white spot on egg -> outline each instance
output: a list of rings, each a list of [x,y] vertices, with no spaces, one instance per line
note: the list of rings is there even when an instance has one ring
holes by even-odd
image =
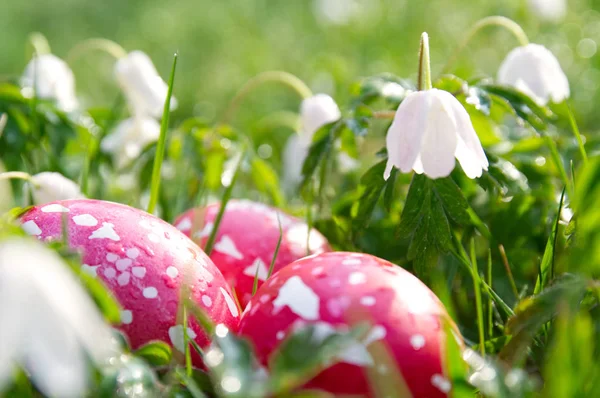
[[[415,334],[410,337],[410,343],[414,350],[420,350],[425,344],[425,339],[423,335],[419,334]]]
[[[185,352],[184,339],[184,330],[182,325],[175,325],[177,326],[170,327],[168,331],[169,338],[173,346],[179,351],[183,353]],[[187,335],[189,340],[192,340],[196,338],[196,333],[192,329],[188,327],[187,330]]]
[[[133,320],[133,318],[132,311],[128,310],[124,310],[120,312],[120,314],[121,322],[124,324],[131,324]]]
[[[194,232],[193,234],[193,238],[197,238],[201,239],[209,236],[212,231],[214,224],[210,222],[206,224],[205,224],[202,230]]]
[[[181,231],[188,231],[191,229],[192,225],[192,223],[190,219],[186,217],[182,220],[176,225],[176,228]]]
[[[279,312],[282,308],[286,306],[297,315],[307,320],[317,320],[319,317],[319,309],[320,301],[318,295],[309,287],[304,283],[300,277],[296,275],[290,278],[280,287],[278,296],[273,302],[274,313]]]
[[[103,222],[102,227],[92,232],[88,239],[109,239],[115,241],[120,241],[120,238],[114,230],[114,225],[111,223],[107,223]]]
[[[371,296],[364,296],[360,298],[360,304],[361,304],[368,307],[368,306],[372,306],[376,304],[376,300],[375,297]]]
[[[315,267],[311,272],[311,274],[316,276],[317,275],[321,274],[323,271],[323,267],[321,266],[317,266],[319,267]]]
[[[283,331],[278,331],[276,334],[277,341],[278,340],[283,340],[285,336],[285,332]]]
[[[362,263],[362,261],[360,259],[356,258],[346,258],[342,260],[341,264],[343,265],[354,266],[361,265]]]
[[[42,231],[38,226],[33,220],[30,220],[22,224],[22,228],[27,234],[31,235],[38,236],[42,234]]]
[[[138,278],[143,278],[146,274],[146,268],[144,267],[133,267],[131,273],[132,271],[133,276],[137,277]]]
[[[260,258],[256,258],[252,264],[244,269],[243,273],[248,276],[254,278],[257,276],[260,281],[266,281],[268,274],[268,269],[266,265]],[[256,273],[258,269],[258,274]]]
[[[95,226],[98,224],[98,220],[96,218],[89,214],[82,214],[74,216],[73,215],[73,220],[77,226],[84,226],[88,227]]]
[[[159,236],[153,233],[149,233],[147,236],[149,241],[156,243],[158,243],[160,240]]]
[[[107,261],[113,263],[118,259],[119,259],[119,256],[113,253],[107,253],[106,258]]]
[[[366,275],[361,272],[353,272],[348,276],[348,281],[350,285],[355,285],[362,284],[366,282]]]
[[[130,274],[129,272],[125,272],[118,276],[117,281],[120,286],[126,286],[130,281]]]
[[[47,213],[62,213],[69,212],[69,209],[59,204],[50,204],[41,208],[41,211]]]
[[[108,279],[113,279],[116,275],[116,270],[112,268],[106,268],[104,271],[104,276]]]
[[[231,238],[227,235],[223,235],[219,242],[214,245],[214,250],[222,253],[239,260],[243,259],[243,255],[237,248],[235,244]]]
[[[240,314],[239,313],[237,306],[233,299],[226,290],[222,287],[219,288],[224,298],[227,305],[232,316],[236,317]]]
[[[259,299],[260,302],[264,304],[270,299],[270,296],[267,294],[263,294]]]
[[[446,393],[450,392],[452,386],[448,379],[447,379],[442,375],[438,374],[434,374],[431,378],[431,384],[443,392]]]
[[[152,226],[151,226],[149,221],[145,219],[144,219],[139,222],[139,224],[140,226],[146,229],[152,229]]]
[[[140,253],[139,249],[134,247],[135,248],[130,248],[126,250],[126,256],[132,259],[136,259],[139,255]]]
[[[143,289],[143,295],[145,298],[152,299],[157,297],[158,293],[157,289],[154,287],[147,287]]]
[[[87,264],[82,264],[81,267],[81,271],[93,277],[96,277],[97,275],[97,269],[99,266],[100,265],[92,266],[91,266]]]
[[[201,299],[203,303],[206,307],[211,307],[212,305],[212,300],[209,296],[205,295],[203,295]]]
[[[364,344],[367,346],[374,342],[378,340],[384,339],[387,333],[386,328],[381,325],[375,325],[371,330],[364,340]]]
[[[179,272],[177,268],[173,266],[169,266],[166,270],[166,275],[173,279],[177,277]]]
[[[125,270],[132,265],[133,261],[131,259],[127,258],[123,259],[120,259],[116,261],[116,268],[121,271],[123,271]]]

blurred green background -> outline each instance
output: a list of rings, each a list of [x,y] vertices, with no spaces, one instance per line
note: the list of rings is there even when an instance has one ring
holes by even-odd
[[[544,21],[532,11],[527,0],[324,0],[221,0],[217,1],[197,0],[114,0],[92,1],[86,0],[20,1],[4,0],[0,6],[0,24],[2,31],[0,42],[0,76],[16,78],[20,75],[29,58],[28,35],[36,30],[45,35],[56,55],[66,58],[71,48],[86,38],[103,37],[116,41],[128,50],[140,49],[150,55],[162,75],[166,77],[175,51],[181,53],[175,90],[180,106],[174,115],[175,119],[195,115],[214,119],[241,85],[248,79],[261,71],[277,69],[294,73],[307,82],[314,91],[330,93],[343,104],[350,84],[361,77],[384,72],[391,72],[403,77],[415,77],[419,33],[426,31],[430,33],[434,74],[439,70],[472,24],[480,18],[491,15],[503,15],[520,22],[532,41],[547,45],[557,56],[570,79],[573,104],[584,132],[595,129],[600,116],[596,109],[600,71],[596,49],[600,36],[600,0],[568,0],[568,11],[565,17],[555,22]],[[112,75],[113,58],[103,53],[89,53],[71,65],[76,75],[78,93],[89,106],[105,106],[113,103],[117,95],[117,88]],[[463,77],[478,75],[494,76],[501,60],[517,42],[509,33],[496,28],[488,28],[470,44],[456,66],[455,73]],[[253,120],[273,110],[297,107],[298,99],[282,88],[264,87],[249,98],[240,112],[238,122]]]

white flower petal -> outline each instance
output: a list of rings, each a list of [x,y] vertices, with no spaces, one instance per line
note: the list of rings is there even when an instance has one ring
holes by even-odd
[[[452,171],[455,165],[454,155],[457,144],[457,136],[454,130],[456,125],[452,112],[449,106],[445,101],[444,96],[439,96],[439,90],[434,90],[436,91],[431,97],[431,102],[426,125],[426,129],[423,137],[422,146],[420,153],[424,171],[427,176],[431,178],[447,177]],[[433,89],[425,93],[433,93]]]
[[[33,96],[34,91],[38,98],[54,100],[59,108],[65,111],[71,111],[78,107],[78,103],[75,93],[75,81],[73,73],[67,64],[59,58],[51,54],[42,54],[33,58],[28,64],[21,79],[21,85],[26,92]]]
[[[118,168],[123,168],[129,164],[138,157],[144,148],[151,143],[157,141],[160,135],[160,126],[157,121],[149,117],[139,116],[135,116],[119,123],[113,132],[102,140],[101,147],[104,152],[112,153],[114,162]]]
[[[119,83],[125,94],[129,103],[133,109],[134,113],[138,115],[147,115],[158,117],[162,115],[164,105],[166,98],[168,87],[164,80],[160,76],[150,58],[144,53],[140,51],[133,51],[126,56],[118,60],[115,66],[115,74]],[[176,98],[171,98],[171,110],[176,107],[177,103]]]
[[[35,205],[62,200],[75,199],[84,198],[79,186],[71,180],[56,172],[43,172],[32,176],[32,184],[27,184],[25,189],[31,189],[31,194]]]
[[[301,133],[304,139],[310,142],[316,131],[326,124],[339,120],[341,116],[340,109],[333,99],[329,95],[323,94],[317,94],[308,98],[307,98],[302,101],[300,112],[301,122]]]
[[[388,159],[384,173],[384,180],[388,180],[391,174],[393,167],[393,163]]]
[[[550,100],[558,103],[569,97],[570,93],[568,80],[555,56],[544,46],[537,44],[529,44],[526,46],[518,47],[512,50],[503,61],[498,72],[498,82],[501,84],[511,86],[530,96],[541,105],[545,105]]]
[[[551,22],[558,22],[562,20],[566,16],[567,12],[567,0],[529,0],[528,2],[529,8],[533,13],[537,15],[540,19]]]
[[[302,168],[310,147],[310,141],[307,141],[304,137],[293,133],[287,141],[283,151],[283,155],[282,159],[283,165],[283,185],[288,189],[292,189],[298,185],[302,180]]]
[[[405,174],[412,170],[420,151],[429,110],[430,101],[430,97],[429,93],[425,91],[410,93],[399,106],[397,110],[393,121],[386,135],[386,145],[388,153],[388,159]]]

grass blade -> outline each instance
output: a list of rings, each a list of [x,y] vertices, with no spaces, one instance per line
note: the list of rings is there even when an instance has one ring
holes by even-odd
[[[171,102],[176,67],[177,63],[178,55],[176,52],[174,56],[168,87],[161,123],[160,136],[157,144],[152,173],[150,198],[148,206],[147,212],[152,214],[155,210],[159,195],[161,178],[161,169],[164,158],[166,143],[166,137],[168,128]]]
[[[479,343],[481,355],[485,358],[485,343],[484,326],[483,307],[481,295],[480,281],[480,277],[478,271],[476,255],[475,250],[475,245],[474,238],[471,238],[470,245],[471,267],[474,286],[477,316],[477,320],[479,336]]]
[[[267,279],[271,277],[272,273],[273,273],[274,267],[282,241],[283,234],[282,227],[280,219],[279,212],[276,212],[278,222],[279,232],[279,237],[278,242],[271,261],[267,276]],[[309,233],[310,235],[310,230]]]
[[[587,155],[581,135],[574,116],[568,102],[565,101],[565,105],[567,110],[568,119],[578,144],[578,147],[584,164],[588,164],[588,159]]]
[[[488,339],[491,339],[493,335],[493,302],[490,296],[488,302]],[[487,284],[492,288],[492,261],[491,250],[492,249],[488,250],[487,273]]]
[[[534,295],[540,293],[554,274],[554,266],[555,250],[557,239],[557,234],[560,217],[564,201],[565,189],[563,189],[561,196],[557,213],[554,221],[552,230],[547,242],[546,246],[540,267],[538,278],[534,290]]]

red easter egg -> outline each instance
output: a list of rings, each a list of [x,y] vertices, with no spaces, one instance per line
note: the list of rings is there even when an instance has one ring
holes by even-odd
[[[322,339],[337,330],[344,330],[360,322],[367,321],[370,329],[364,338],[356,340],[344,354],[337,358],[339,362],[316,376],[306,387],[321,389],[337,395],[345,394],[372,397],[378,396],[368,376],[374,374],[387,380],[400,373],[413,397],[447,397],[452,387],[444,372],[445,344],[448,334],[445,322],[454,327],[443,305],[430,289],[409,272],[387,261],[368,254],[333,252],[307,257],[285,267],[262,285],[242,315],[239,333],[252,341],[260,359],[265,363],[287,335],[299,325],[315,323]],[[374,352],[386,354],[377,356]]]
[[[255,276],[258,268],[259,287],[265,281],[280,236],[279,221],[282,228],[282,242],[274,266],[274,272],[286,265],[307,255],[330,251],[331,249],[325,237],[313,228],[308,240],[307,225],[304,221],[269,206],[247,200],[230,200],[227,204],[225,212],[219,227],[214,246],[210,257],[233,288],[243,309],[251,298]],[[173,224],[203,248],[211,232],[220,207],[219,202],[200,209],[191,209],[179,216]],[[306,249],[310,244],[310,250]]]
[[[81,252],[84,272],[102,280],[122,306],[120,329],[125,333],[134,349],[152,340],[162,340],[170,344],[183,353],[183,325],[177,323],[176,317],[180,302],[180,289],[185,283],[189,287],[191,297],[215,323],[221,323],[233,330],[237,330],[239,311],[229,287],[219,270],[200,248],[170,224],[145,212],[125,205],[104,201],[82,199],[59,201],[34,207],[22,216],[21,223],[25,231],[45,241],[61,239],[64,224],[68,237],[69,246]],[[208,345],[208,338],[196,322],[189,322],[188,336],[202,346]],[[194,362],[199,365],[199,357]]]

